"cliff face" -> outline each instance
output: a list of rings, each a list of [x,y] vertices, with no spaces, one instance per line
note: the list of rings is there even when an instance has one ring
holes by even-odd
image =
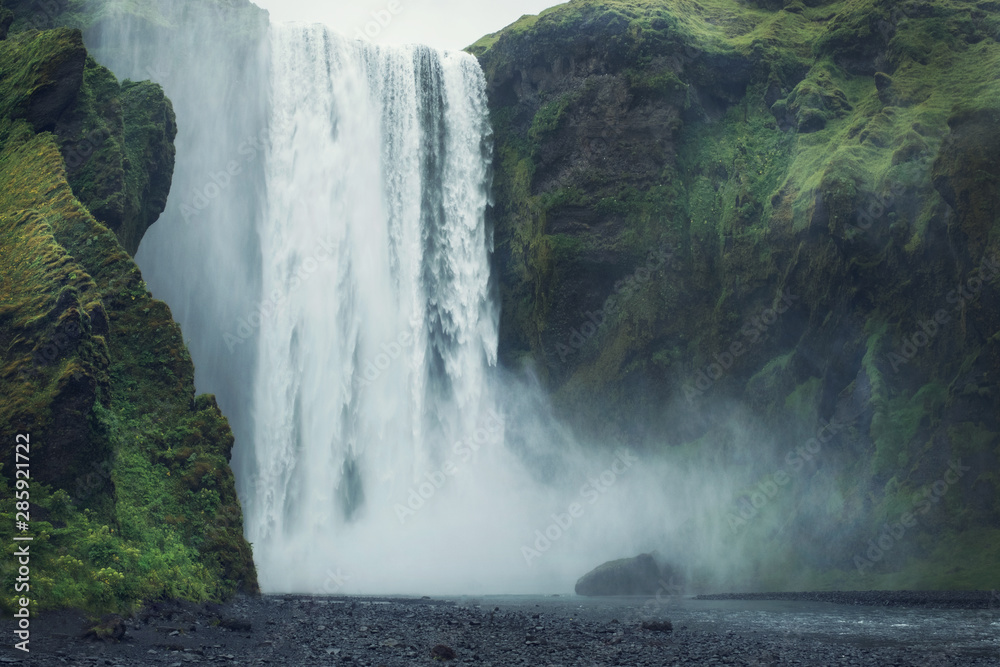
[[[783,454],[821,434],[823,456],[795,476],[805,501],[784,503],[779,522],[755,525],[807,545],[798,559],[820,568],[851,568],[851,557],[914,504],[955,459],[972,468],[950,489],[945,510],[921,522],[920,537],[887,555],[873,570],[900,571],[910,558],[962,562],[932,575],[909,569],[907,584],[986,585],[995,572],[960,544],[995,543],[999,534],[1000,286],[1000,81],[1000,7],[995,2],[888,0],[737,2],[733,0],[597,2],[577,0],[512,25],[472,45],[487,75],[497,147],[494,221],[502,296],[501,355],[508,367],[532,366],[551,390],[561,410],[584,429],[716,453],[721,460],[753,460],[761,475],[783,467]]]
[[[36,87],[22,100],[23,108],[12,110],[14,117],[27,119],[36,132],[51,132],[56,135],[67,166],[67,176],[75,194],[88,208],[96,219],[114,231],[127,251],[134,256],[144,232],[164,211],[174,165],[174,141],[177,131],[173,110],[159,86],[146,82],[125,81],[121,86],[112,74],[89,57],[79,35],[72,47],[51,57],[57,58],[38,79],[30,83]],[[84,15],[71,14],[77,21],[69,20],[70,3],[20,3],[7,1],[18,13],[6,9],[15,30],[42,29],[79,22]]]
[[[219,598],[239,589],[256,591],[256,577],[228,462],[234,438],[212,396],[194,396],[194,366],[166,304],[152,299],[130,254],[162,209],[170,186],[175,125],[170,103],[154,83],[119,82],[87,56],[79,30],[14,31],[0,45],[0,338],[0,430],[3,434],[1,491],[2,537],[9,543],[14,524],[14,433],[30,435],[32,566],[33,608],[76,606],[96,611],[129,610],[141,601],[160,597]],[[7,589],[2,604],[11,605],[15,573],[12,557],[0,567]]]

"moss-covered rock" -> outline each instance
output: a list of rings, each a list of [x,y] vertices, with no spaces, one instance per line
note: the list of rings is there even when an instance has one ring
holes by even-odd
[[[99,613],[129,611],[142,601],[161,597],[222,598],[237,590],[257,591],[256,578],[229,463],[233,435],[213,398],[194,396],[194,370],[180,332],[165,304],[152,299],[121,240],[80,201],[109,202],[108,210],[123,213],[121,234],[133,220],[132,246],[163,205],[172,169],[172,115],[158,86],[117,81],[87,58],[77,29],[17,33],[0,43],[0,286],[0,432],[7,434],[2,445],[2,534],[9,545],[13,527],[14,433],[30,435],[34,610],[72,605]],[[67,147],[89,131],[102,135],[79,161]],[[13,592],[13,558],[0,567],[0,577]],[[102,174],[85,187],[80,185],[87,174]],[[0,600],[5,607],[13,603],[9,595]],[[78,177],[75,189],[67,175]]]
[[[76,194],[97,219],[114,231],[125,248],[134,255],[145,232],[156,220],[165,207],[174,163],[173,140],[177,132],[172,107],[157,84],[126,81],[120,85],[109,71],[88,57],[84,73],[84,82],[79,92],[73,113],[63,116],[55,129],[67,166],[69,180]]]
[[[14,20],[14,16],[12,11],[4,7],[2,3],[0,3],[0,40],[6,39],[9,30]]]
[[[934,163],[933,172],[934,185],[959,219],[954,227],[953,241],[963,244],[962,249],[977,256],[983,247],[995,249],[1000,245],[997,223],[1000,218],[1000,105],[993,107],[959,110],[948,119],[949,132]]]
[[[1000,6],[962,0],[741,2],[735,0],[603,2],[576,0],[521,21],[470,46],[487,74],[497,149],[493,220],[502,297],[501,360],[508,365],[531,364],[551,389],[563,414],[582,428],[660,446],[728,447],[732,404],[747,406],[762,420],[769,439],[789,446],[808,441],[823,424],[840,424],[823,449],[825,469],[838,474],[808,478],[810,502],[784,507],[781,524],[757,523],[762,545],[760,554],[781,552],[790,532],[800,544],[836,542],[838,548],[794,555],[798,566],[816,567],[805,586],[828,580],[814,574],[848,566],[852,554],[944,474],[949,458],[961,451],[978,462],[920,537],[868,571],[866,585],[892,583],[889,572],[928,575],[907,561],[945,557],[932,543],[947,532],[962,546],[1000,522],[996,509],[1000,395],[996,258],[1000,258],[996,108],[1000,93]],[[925,580],[927,586],[962,581],[995,587],[995,573],[974,553],[947,555],[968,565]],[[648,264],[650,250],[662,250],[669,261]],[[772,560],[760,571],[777,573],[788,562]],[[774,460],[762,443],[757,460]]]
[[[579,596],[652,595],[662,592],[664,578],[652,554],[640,554],[639,556],[604,563],[580,578],[575,585],[575,591]]]
[[[10,57],[3,65],[0,75],[9,85],[12,92],[1,101],[11,118],[23,118],[29,121],[36,132],[51,131],[57,136],[74,192],[98,220],[113,230],[130,254],[134,254],[145,231],[157,219],[164,208],[169,190],[174,158],[173,140],[176,134],[176,124],[171,106],[158,85],[125,81],[121,86],[112,74],[87,56],[80,31],[62,28],[48,33],[22,33],[11,38]]]

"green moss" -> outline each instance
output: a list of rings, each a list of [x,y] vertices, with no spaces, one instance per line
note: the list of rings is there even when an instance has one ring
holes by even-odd
[[[539,17],[535,15],[524,15],[519,19],[502,30],[485,36],[481,38],[476,42],[465,49],[474,55],[479,56],[489,50],[496,42],[502,34],[515,34],[524,32],[536,24]]]
[[[556,130],[565,113],[567,108],[573,100],[574,96],[567,94],[542,106],[535,115],[528,133],[529,140],[536,142],[543,138],[547,134]]]
[[[689,106],[688,94],[689,86],[680,80],[676,74],[670,70],[640,71],[629,69],[624,72],[625,79],[631,92],[640,101],[682,101],[681,106],[685,108]]]
[[[812,424],[817,422],[818,400],[821,388],[821,379],[813,377],[796,387],[785,399],[784,405],[786,410],[799,422]]]
[[[123,117],[125,214],[121,230],[116,230],[123,245],[133,256],[144,233],[157,219],[165,207],[170,188],[175,154],[173,143],[177,130],[173,108],[160,86],[149,82],[125,81],[121,87],[121,100]]]
[[[745,403],[784,441],[805,442],[833,414],[855,420],[824,454],[823,465],[838,473],[810,481],[822,487],[803,509],[791,505],[767,530],[808,535],[811,525],[827,525],[844,535],[861,535],[906,509],[961,438],[971,441],[977,456],[997,456],[987,436],[997,430],[996,420],[972,427],[951,423],[962,414],[997,413],[997,396],[989,387],[997,364],[997,318],[978,300],[904,367],[892,368],[887,358],[920,321],[946,305],[944,297],[990,253],[1000,251],[1000,187],[995,183],[1000,91],[1000,13],[994,3],[872,0],[770,3],[727,0],[607,2],[575,0],[491,36],[474,47],[488,78],[498,147],[495,215],[503,291],[501,342],[538,366],[564,414],[603,434],[632,433],[633,423],[662,424],[665,440],[696,453],[725,438],[725,426],[709,425],[674,435],[693,419],[682,389],[734,341],[745,341],[740,328],[787,289],[798,303],[711,386],[712,397]],[[1000,517],[994,478],[976,477],[974,488],[949,496],[911,549],[916,562],[944,562],[925,538],[957,527],[967,536]],[[672,269],[632,292],[576,353],[564,360],[551,352],[554,342],[568,340],[576,313],[600,308],[650,248],[677,247]],[[908,561],[909,546],[869,580],[874,583],[972,581],[986,573],[936,576]],[[638,114],[670,129],[658,146],[660,173],[632,168],[641,159],[658,157],[629,143],[645,131]],[[819,553],[822,567],[797,562],[811,582],[854,576]],[[761,576],[781,576],[782,568],[760,565]],[[761,559],[786,563],[762,546]],[[587,143],[603,129],[604,145]],[[764,542],[777,553],[782,541]]]
[[[852,108],[846,94],[837,87],[829,70],[822,67],[814,67],[809,76],[797,84],[783,104],[786,113],[793,117],[793,124],[800,133],[814,132],[825,128],[829,121],[845,117]]]
[[[885,474],[895,470],[905,470],[911,465],[914,451],[918,451],[922,443],[913,442],[923,419],[929,414],[934,414],[947,397],[947,388],[938,384],[931,384],[922,387],[911,396],[897,396],[885,402],[883,409],[876,409],[873,416],[870,431],[875,448],[872,466],[876,473]]]
[[[165,205],[173,168],[176,126],[172,108],[159,86],[149,83],[126,82],[120,87],[112,73],[85,55],[81,34],[73,29],[18,34],[0,45],[0,115],[29,120],[36,130],[50,130],[56,132],[72,189],[97,219],[113,230],[129,253],[135,253],[144,232],[158,217]]]
[[[12,35],[0,44],[0,118],[26,119],[33,123],[36,130],[49,129],[56,120],[51,113],[42,113],[41,108],[57,107],[67,102],[59,98],[66,94],[60,90],[60,83],[65,84],[65,80],[82,75],[82,64],[86,57],[81,34],[77,31],[65,29],[43,33],[34,32],[21,35]]]
[[[760,586],[760,590],[790,591],[813,590],[825,591],[850,590],[993,590],[1000,583],[995,566],[1000,554],[1000,531],[993,529],[951,531],[941,534],[923,549],[920,557],[905,557],[897,569],[890,571],[878,567],[866,568],[862,573],[848,564],[841,568],[803,568],[793,562],[768,567]],[[901,548],[928,541],[926,535],[910,534]]]
[[[239,589],[256,591],[256,577],[228,462],[233,437],[213,398],[194,399],[193,368],[178,328],[165,305],[152,299],[135,265],[114,234],[94,218],[73,193],[57,138],[49,133],[37,134],[31,124],[30,92],[44,68],[33,65],[33,58],[65,60],[64,50],[75,52],[79,34],[69,30],[29,34],[0,43],[7,90],[1,99],[8,117],[0,117],[0,276],[0,430],[6,433],[30,433],[32,441],[33,565],[33,603],[38,609],[76,606],[96,613],[132,611],[141,601],[167,596],[219,600]],[[92,65],[77,105],[64,112],[88,128],[100,128],[109,118],[100,111],[118,104],[106,96],[121,94],[114,80]],[[124,96],[135,95],[133,117],[140,117],[150,108],[169,109],[157,87],[125,84]],[[0,481],[0,539],[12,545],[13,503],[8,487],[11,470]],[[125,136],[124,157],[108,161],[146,159],[141,144],[156,141],[138,121]],[[91,191],[93,201],[129,200],[129,185],[120,179],[114,187]],[[13,557],[0,564],[0,580],[13,592]],[[162,457],[175,448],[188,450],[185,458]],[[13,461],[12,440],[3,449],[5,460]],[[13,603],[12,592],[0,600],[5,609]]]

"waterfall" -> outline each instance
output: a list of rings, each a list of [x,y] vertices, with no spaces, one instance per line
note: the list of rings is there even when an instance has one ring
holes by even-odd
[[[487,370],[496,363],[498,309],[488,293],[491,236],[485,226],[491,144],[482,71],[471,56],[421,47],[383,47],[341,37],[321,26],[286,25],[271,28],[271,119],[265,163],[266,203],[260,231],[262,291],[266,305],[259,327],[253,416],[252,476],[244,502],[248,538],[253,544],[263,587],[289,589],[321,581],[330,555],[338,552],[355,527],[381,523],[400,525],[396,503],[448,460],[454,443],[473,436],[495,411],[485,387]],[[318,565],[319,572],[303,572],[303,563]]]
[[[498,305],[491,289],[492,234],[485,222],[492,154],[483,73],[474,57],[417,46],[377,46],[338,35],[322,26],[268,25],[251,16],[227,33],[218,21],[236,22],[240,15],[215,16],[206,5],[164,5],[170,29],[153,28],[124,16],[104,21],[88,33],[88,47],[121,78],[152,78],[163,85],[178,114],[177,163],[168,207],[143,240],[137,259],[152,293],[169,304],[195,360],[198,391],[216,393],[236,436],[232,463],[261,585],[266,592],[448,594],[570,592],[577,577],[599,561],[648,550],[669,489],[685,489],[688,497],[708,493],[710,488],[654,466],[631,466],[620,481],[608,468],[616,459],[610,442],[585,452],[545,407],[544,391],[502,379],[497,371]]]

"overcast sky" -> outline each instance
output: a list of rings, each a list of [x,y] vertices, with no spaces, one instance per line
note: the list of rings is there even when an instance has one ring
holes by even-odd
[[[273,21],[303,21],[324,23],[345,34],[356,36],[367,33],[372,41],[384,43],[403,43],[418,42],[441,48],[462,49],[489,33],[494,32],[515,21],[524,14],[536,14],[548,7],[559,4],[561,0],[398,0],[252,0],[258,5],[268,10]]]

